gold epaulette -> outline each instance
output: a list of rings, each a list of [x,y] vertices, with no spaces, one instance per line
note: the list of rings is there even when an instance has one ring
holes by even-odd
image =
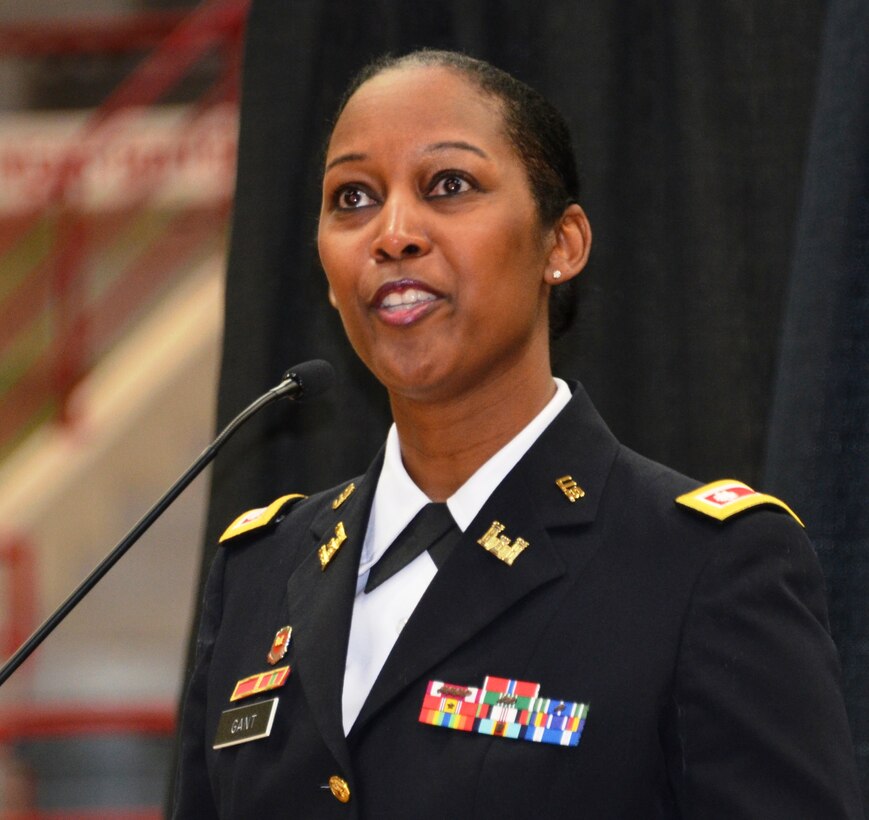
[[[280,497],[266,507],[254,509],[244,513],[233,521],[220,537],[218,542],[222,544],[231,539],[258,528],[265,526],[274,520],[283,509],[290,503],[308,497],[302,494],[289,494]]]
[[[803,523],[790,507],[776,497],[757,492],[740,481],[726,479],[713,482],[675,498],[677,503],[723,522],[735,515],[753,507],[761,505],[769,505],[776,506],[786,511],[803,527]]]

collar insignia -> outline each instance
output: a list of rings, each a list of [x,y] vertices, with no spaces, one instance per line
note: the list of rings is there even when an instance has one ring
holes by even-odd
[[[530,544],[522,538],[516,538],[513,542],[506,536],[501,534],[506,527],[498,521],[494,521],[489,529],[477,542],[496,557],[511,567],[516,559]]]
[[[351,482],[331,503],[332,509],[337,510],[356,489],[355,483]]]
[[[319,548],[318,554],[321,565],[321,570],[324,571],[336,553],[340,548],[347,538],[343,523],[339,521],[335,528],[335,535]]]
[[[555,483],[564,494],[567,499],[572,503],[585,496],[585,492],[570,475],[565,475],[555,480]]]

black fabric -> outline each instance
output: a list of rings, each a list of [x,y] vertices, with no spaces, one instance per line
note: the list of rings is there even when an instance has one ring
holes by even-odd
[[[869,528],[869,254],[869,3],[837,0],[830,5],[805,182],[770,431],[766,483],[771,490],[787,496],[800,511],[819,554],[827,579],[832,633],[839,647],[843,665],[843,680],[865,798],[869,805]]]
[[[337,314],[329,306],[314,243],[319,202],[319,154],[338,95],[352,73],[372,55],[426,45],[460,48],[496,62],[541,89],[565,112],[575,132],[586,186],[582,198],[596,235],[578,323],[555,350],[558,373],[582,378],[617,434],[638,450],[706,480],[733,474],[751,483],[759,477],[768,399],[812,96],[822,3],[731,2],[700,8],[697,4],[536,2],[470,0],[426,3],[300,0],[291,4],[254,2],[250,17],[243,92],[238,185],[228,271],[226,325],[218,413],[221,423],[275,381],[287,366],[313,356],[332,360],[339,375],[336,395],[310,406],[281,405],[268,409],[230,442],[216,462],[207,540],[210,546],[236,511],[260,505],[287,488],[310,492],[362,471],[383,439],[389,416],[385,395],[348,348]]]
[[[423,552],[430,549],[436,565],[439,569],[445,560],[451,547],[457,542],[460,531],[453,520],[446,503],[430,502],[424,506],[397,537],[371,569],[365,587],[366,594],[371,591],[405,567]]]
[[[596,234],[577,324],[554,351],[558,374],[581,377],[619,438],[642,452],[705,480],[733,476],[755,484],[761,475],[772,381],[811,116],[825,3],[821,0],[723,0],[715,3],[604,0],[431,0],[421,5],[392,0],[254,0],[249,23],[240,134],[239,176],[228,271],[225,339],[217,417],[222,425],[293,363],[316,356],[331,360],[339,373],[333,398],[270,408],[239,433],[216,460],[203,567],[210,565],[218,534],[241,510],[262,505],[285,491],[313,492],[361,471],[381,443],[388,423],[387,399],[348,348],[336,313],[326,303],[326,286],[316,258],[315,240],[320,152],[329,117],[348,77],[371,56],[425,45],[458,48],[488,59],[533,84],[560,106],[576,133],[585,186],[582,199]],[[833,618],[865,646],[866,598]],[[856,51],[848,59],[865,66],[866,47],[850,32]],[[812,474],[795,474],[799,487],[815,485]],[[865,724],[855,740],[863,749],[869,737]],[[831,588],[841,582],[826,561]]]

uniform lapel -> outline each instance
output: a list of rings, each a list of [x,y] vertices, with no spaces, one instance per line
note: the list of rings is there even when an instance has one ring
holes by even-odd
[[[442,568],[437,573],[398,638],[353,727],[354,734],[387,703],[426,671],[448,656],[529,593],[565,573],[564,563],[552,547],[549,537],[528,502],[518,493],[508,501],[506,494],[502,496],[504,504],[488,503],[465,533]],[[487,552],[475,542],[489,527],[494,519],[506,525],[505,534],[511,538],[522,537],[531,544],[510,567]]]
[[[315,720],[326,743],[341,765],[350,770],[350,763],[342,721],[342,689],[359,560],[370,508],[382,461],[382,453],[362,479],[356,481],[357,489],[337,510],[328,505],[316,516],[305,536],[310,539],[311,551],[294,572],[287,583],[288,622],[292,625],[295,663],[294,674],[298,675]],[[323,571],[317,549],[334,536],[338,522],[343,523],[346,539]]]
[[[582,536],[582,526],[594,520],[600,496],[618,446],[579,385],[571,402],[493,493],[465,533],[444,566],[438,572],[399,637],[353,727],[351,736],[398,694],[533,591],[582,566],[597,546],[597,537]],[[505,525],[504,534],[512,540],[521,537],[530,544],[509,567],[477,543],[495,520]],[[564,475],[572,475],[586,495],[572,503],[555,482]],[[553,532],[567,526],[573,531],[568,554],[560,552],[553,541]]]

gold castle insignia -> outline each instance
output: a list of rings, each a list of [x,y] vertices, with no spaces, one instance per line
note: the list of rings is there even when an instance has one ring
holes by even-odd
[[[335,536],[319,548],[318,552],[322,572],[326,567],[347,538],[343,523],[339,521],[335,528]]]
[[[509,566],[512,566],[517,557],[529,546],[529,542],[517,537],[513,543],[507,536],[501,534],[506,526],[497,521],[493,521],[491,528],[476,542]]]

